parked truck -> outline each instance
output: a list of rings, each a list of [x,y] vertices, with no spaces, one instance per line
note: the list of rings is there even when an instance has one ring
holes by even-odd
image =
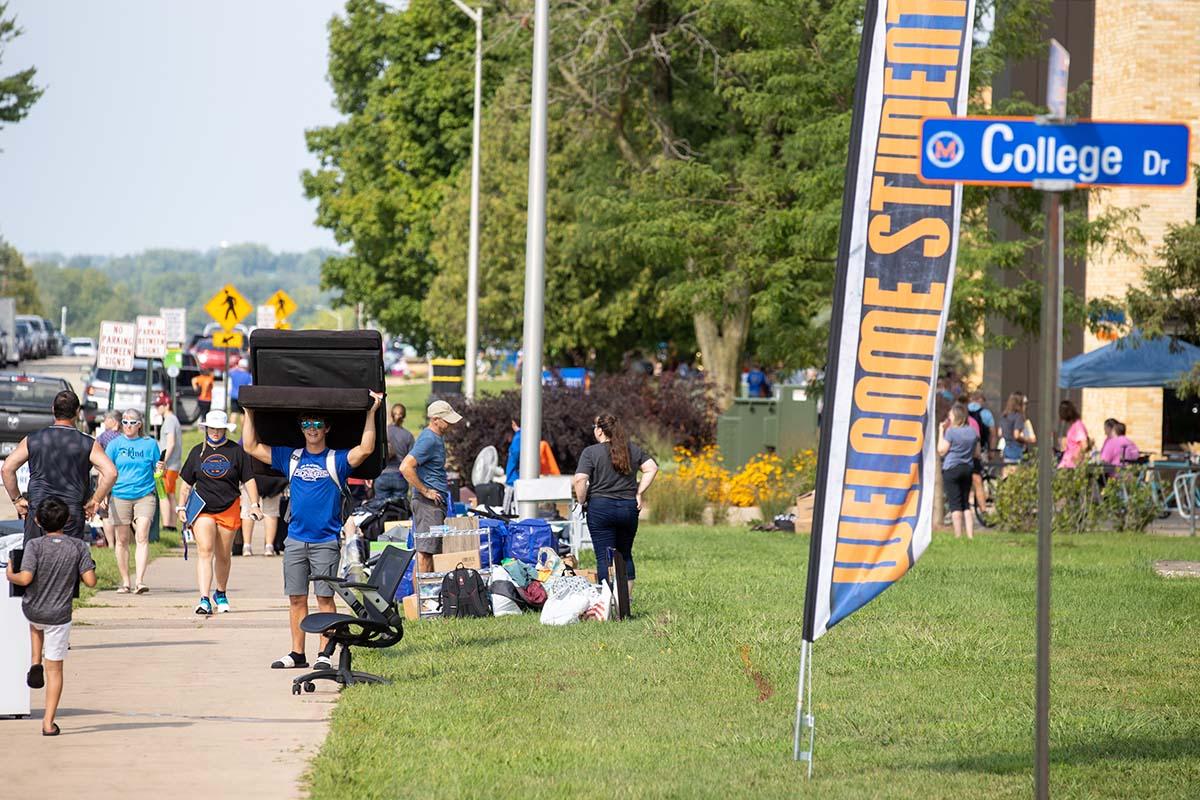
[[[20,350],[16,327],[16,303],[14,298],[8,297],[0,297],[0,350],[2,350],[2,367],[18,367],[21,359]]]

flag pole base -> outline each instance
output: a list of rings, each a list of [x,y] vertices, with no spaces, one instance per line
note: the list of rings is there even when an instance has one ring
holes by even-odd
[[[800,659],[800,669],[798,681],[797,706],[794,730],[793,755],[795,761],[807,762],[806,777],[812,778],[815,734],[815,719],[813,713],[811,692],[812,674],[812,642],[802,641]],[[801,750],[801,741],[807,735],[807,749]]]

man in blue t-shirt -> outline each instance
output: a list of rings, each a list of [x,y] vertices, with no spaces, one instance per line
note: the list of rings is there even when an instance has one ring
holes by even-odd
[[[272,447],[258,441],[251,410],[247,409],[243,429],[243,447],[248,454],[289,477],[290,503],[288,530],[284,555],[284,589],[289,598],[292,645],[291,652],[271,664],[274,669],[309,667],[304,653],[306,636],[299,625],[308,613],[308,596],[311,576],[336,574],[339,558],[338,536],[342,526],[341,505],[342,494],[351,470],[361,464],[374,452],[376,437],[375,413],[383,399],[384,394],[369,392],[374,403],[367,414],[360,444],[349,450],[329,450],[325,444],[329,428],[327,420],[319,414],[301,414],[298,420],[305,440],[305,448]],[[314,587],[319,612],[335,612],[333,587],[321,580]],[[321,653],[314,662],[315,669],[333,669],[327,650],[328,640],[322,637]]]
[[[416,570],[420,572],[433,572],[433,554],[441,552],[441,538],[419,535],[428,532],[431,527],[444,524],[448,499],[448,482],[445,467],[445,448],[443,437],[452,425],[463,419],[446,401],[439,400],[430,404],[427,410],[428,427],[421,432],[412,449],[400,464],[401,472],[412,488],[412,526],[417,562]]]

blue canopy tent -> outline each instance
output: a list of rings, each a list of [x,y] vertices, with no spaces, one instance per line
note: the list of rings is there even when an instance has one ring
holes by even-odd
[[[1060,369],[1059,386],[1066,389],[1085,388],[1161,387],[1169,386],[1200,361],[1200,348],[1171,337],[1147,339],[1136,331],[1118,341],[1063,362]]]

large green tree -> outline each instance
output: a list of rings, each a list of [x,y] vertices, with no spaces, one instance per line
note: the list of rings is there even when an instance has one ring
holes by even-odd
[[[16,300],[17,313],[42,315],[43,307],[38,294],[38,285],[31,270],[26,264],[20,252],[10,244],[0,238],[0,297],[11,297]]]
[[[818,365],[824,361],[863,8],[863,0],[581,0],[552,10],[547,245],[547,349],[550,356],[611,365],[626,351],[666,340],[697,349],[722,402],[730,398],[747,354],[784,368]],[[306,190],[320,201],[320,220],[352,251],[327,265],[324,280],[401,332],[429,333],[444,350],[460,349],[465,312],[471,28],[447,0],[416,0],[402,13],[368,0],[351,0],[345,17],[331,24],[331,76],[345,122],[310,134],[310,146],[322,159],[322,168],[306,177]],[[519,342],[524,260],[531,2],[489,3],[481,255],[481,327],[487,341]],[[967,351],[1012,341],[995,336],[989,319],[1012,319],[1020,333],[1033,332],[1039,306],[1041,217],[1037,192],[970,190],[966,194],[959,274],[952,300],[951,343]],[[1042,52],[1049,0],[980,0],[972,74],[973,111],[1032,110],[1019,96],[985,107],[983,90],[1005,65]],[[1074,254],[1134,240],[1127,211],[1089,219],[1079,196],[1070,208],[1068,238]],[[996,235],[997,220],[1010,218],[1016,241]],[[1084,317],[1083,303],[1070,297],[1069,312]]]
[[[363,302],[368,312],[390,330],[423,343],[430,329],[420,306],[438,270],[430,254],[433,220],[444,203],[446,182],[469,156],[471,137],[474,25],[447,0],[412,0],[402,13],[376,0],[348,0],[344,15],[329,22],[330,79],[343,122],[307,132],[308,147],[319,158],[319,167],[303,175],[304,192],[318,201],[317,223],[330,229],[348,253],[328,259],[323,274],[324,285],[341,291],[346,302]],[[502,68],[493,57],[488,59],[489,74]]]
[[[1171,226],[1158,253],[1161,260],[1146,267],[1142,275],[1142,283],[1129,288],[1125,300],[1131,321],[1150,338],[1173,334],[1200,345],[1200,222]],[[1182,376],[1177,387],[1180,397],[1200,396],[1200,362],[1190,372]]]
[[[44,90],[35,85],[36,67],[28,68],[6,76],[0,75],[0,123],[16,123],[26,116],[33,105],[41,96]],[[8,16],[8,2],[0,2],[0,61],[2,61],[6,45],[24,32],[17,24],[16,18]]]

